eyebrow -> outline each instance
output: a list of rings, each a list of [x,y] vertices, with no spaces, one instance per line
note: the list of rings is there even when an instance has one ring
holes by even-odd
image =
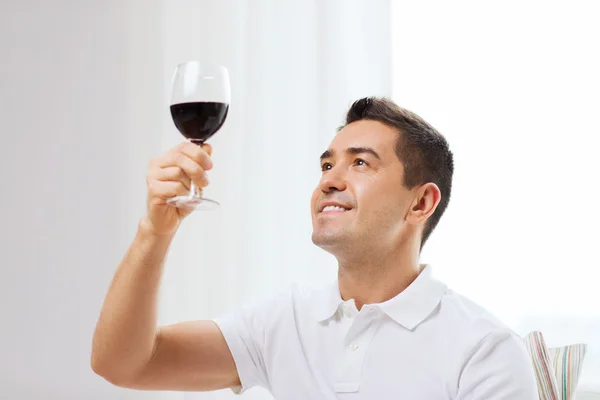
[[[370,154],[376,158],[380,160],[381,159],[378,153],[374,149],[367,147],[350,147],[345,150],[345,153],[351,155],[366,154]],[[335,153],[333,150],[329,149],[324,152],[320,157],[320,161],[321,160],[333,157]]]

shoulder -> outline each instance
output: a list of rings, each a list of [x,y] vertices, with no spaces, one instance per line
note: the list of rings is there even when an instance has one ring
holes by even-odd
[[[468,334],[468,336],[475,338],[482,338],[494,332],[502,331],[507,332],[518,337],[505,323],[500,320],[485,308],[465,296],[458,293],[448,288],[446,293],[442,298],[440,304],[440,312],[446,321],[454,330],[461,331]]]
[[[489,357],[493,352],[511,353],[515,363],[523,363],[528,360],[527,351],[524,340],[508,326],[485,308],[465,296],[455,292],[449,289],[440,302],[440,311],[443,316],[447,329],[455,339],[456,350],[461,352],[462,357],[465,361],[471,358],[478,352],[487,352]]]
[[[495,344],[502,343],[502,349],[510,348],[522,356],[527,354],[524,340],[514,331],[485,308],[465,296],[448,289],[440,303],[440,314],[442,318],[447,332],[453,339],[455,349],[461,353],[463,357],[469,358],[474,353],[485,347],[492,351]]]

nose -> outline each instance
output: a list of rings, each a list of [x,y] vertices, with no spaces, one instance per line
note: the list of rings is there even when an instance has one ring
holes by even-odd
[[[342,169],[335,166],[324,173],[320,181],[319,186],[320,190],[324,193],[329,193],[335,191],[344,191],[346,188],[346,177]]]

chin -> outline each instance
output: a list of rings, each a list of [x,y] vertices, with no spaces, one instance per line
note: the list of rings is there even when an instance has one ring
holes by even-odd
[[[331,236],[313,235],[312,241],[317,246],[337,259],[338,263],[342,260],[347,259],[353,259],[357,257],[357,246],[352,244],[352,241],[345,238]]]
[[[323,232],[319,232],[313,231],[312,236],[312,242],[316,245],[320,247],[320,246],[325,244],[333,240],[332,235]]]
[[[331,252],[330,250],[343,246],[347,240],[343,240],[346,238],[341,233],[337,232],[333,232],[313,231],[312,238],[312,242],[317,246],[321,248],[326,251]]]

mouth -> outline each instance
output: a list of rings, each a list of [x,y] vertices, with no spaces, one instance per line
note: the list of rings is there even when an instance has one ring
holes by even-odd
[[[352,209],[341,205],[334,204],[330,204],[322,207],[319,212],[321,214],[326,214],[341,213],[346,212],[351,210]]]

